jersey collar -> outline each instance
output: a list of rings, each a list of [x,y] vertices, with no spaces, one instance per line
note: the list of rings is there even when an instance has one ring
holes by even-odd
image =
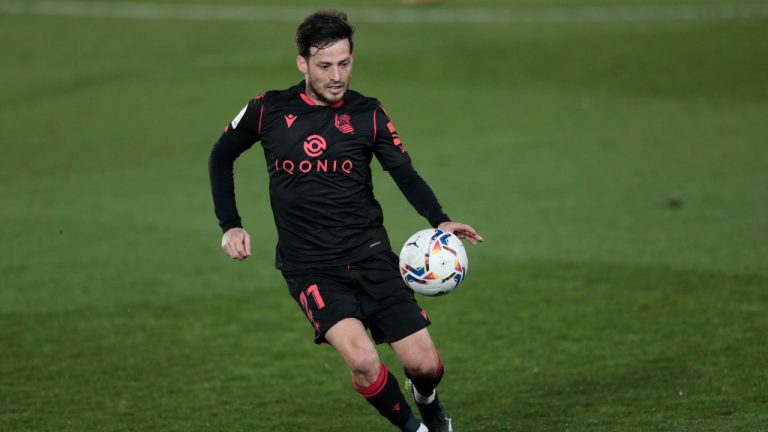
[[[306,85],[304,80],[297,87],[300,98],[309,106],[322,106],[315,103],[304,91]],[[334,109],[341,107],[345,102],[344,97],[342,99],[335,103],[327,106]]]

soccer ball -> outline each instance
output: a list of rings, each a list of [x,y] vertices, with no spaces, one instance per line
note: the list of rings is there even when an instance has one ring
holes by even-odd
[[[399,258],[399,265],[402,277],[408,286],[415,292],[429,296],[437,296],[447,294],[454,290],[466,276],[468,265],[468,258],[464,247],[460,239],[451,233],[436,229],[426,229],[417,232],[408,239],[401,250]]]

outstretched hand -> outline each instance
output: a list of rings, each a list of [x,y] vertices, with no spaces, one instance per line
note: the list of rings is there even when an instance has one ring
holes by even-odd
[[[474,245],[485,240],[470,226],[462,223],[448,221],[440,224],[437,228],[447,232],[451,232],[459,238],[465,240]]]
[[[221,246],[225,253],[232,258],[242,261],[251,255],[251,239],[249,234],[242,228],[231,228],[222,236]]]

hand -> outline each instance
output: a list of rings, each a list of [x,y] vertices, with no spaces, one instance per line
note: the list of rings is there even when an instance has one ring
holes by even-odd
[[[232,258],[242,261],[251,255],[251,242],[250,235],[242,228],[231,228],[222,236],[221,246],[225,253]]]
[[[473,228],[468,225],[462,223],[454,222],[443,222],[437,228],[447,232],[450,232],[457,236],[458,238],[466,240],[470,243],[474,245],[480,242],[483,242],[484,240]]]

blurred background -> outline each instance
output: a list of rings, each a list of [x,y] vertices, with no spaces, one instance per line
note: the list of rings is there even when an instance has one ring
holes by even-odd
[[[386,431],[389,427],[353,392],[346,369],[331,349],[312,344],[312,330],[273,266],[275,231],[268,202],[266,166],[257,145],[236,162],[238,206],[254,242],[253,256],[239,264],[219,251],[220,231],[212,210],[207,171],[207,154],[224,127],[250,98],[268,89],[284,89],[303,79],[295,69],[294,31],[302,18],[319,6],[344,8],[357,29],[352,88],[382,99],[420,174],[429,182],[449,215],[478,229],[487,242],[468,249],[471,267],[466,282],[449,297],[419,299],[435,325],[430,329],[445,359],[447,373],[441,394],[461,431],[765,430],[768,419],[768,313],[768,3],[763,1],[559,0],[453,0],[431,6],[408,7],[394,0],[338,1],[334,3],[188,0],[122,1],[0,1],[0,242],[0,431],[212,431]],[[375,162],[376,190],[394,246],[427,226]],[[396,359],[383,347],[383,360],[395,369]]]

